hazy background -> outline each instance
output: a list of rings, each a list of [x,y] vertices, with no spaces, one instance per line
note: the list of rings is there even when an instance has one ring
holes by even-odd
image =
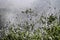
[[[0,19],[2,20],[3,24],[4,22],[7,23],[7,21],[11,21],[11,23],[17,23],[25,21],[29,21],[30,23],[29,19],[30,17],[28,19],[26,15],[21,13],[22,10],[25,10],[30,8],[36,12],[33,14],[37,13],[39,15],[36,17],[33,16],[32,19],[34,19],[30,22],[33,22],[33,21],[36,22],[42,14],[46,16],[46,14],[50,14],[53,13],[54,14],[59,12],[60,6],[60,0],[0,0],[0,15],[2,15],[2,17]],[[17,20],[16,18],[17,16]],[[38,23],[37,25],[39,25]],[[54,8],[55,8],[55,9],[54,10]]]

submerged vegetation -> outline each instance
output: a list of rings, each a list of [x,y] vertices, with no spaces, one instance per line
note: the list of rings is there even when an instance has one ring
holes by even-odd
[[[41,28],[39,27],[35,29],[35,27],[34,27],[35,24],[33,23],[30,24],[26,21],[26,23],[23,25],[23,27],[19,23],[17,27],[15,27],[12,25],[12,26],[9,26],[9,28],[7,32],[6,31],[4,37],[1,38],[1,40],[60,40],[60,26],[56,19],[58,18],[56,16],[50,15],[47,19],[44,16],[41,17],[40,20],[42,22],[42,24],[44,27]],[[28,13],[33,13],[30,8],[29,10],[26,10],[25,12],[23,10],[22,13],[26,13],[27,15]],[[47,23],[46,23],[46,21],[43,20],[44,19],[47,20]],[[32,20],[32,18],[30,20]],[[31,17],[31,14],[30,14]],[[47,24],[47,25],[46,25]]]

